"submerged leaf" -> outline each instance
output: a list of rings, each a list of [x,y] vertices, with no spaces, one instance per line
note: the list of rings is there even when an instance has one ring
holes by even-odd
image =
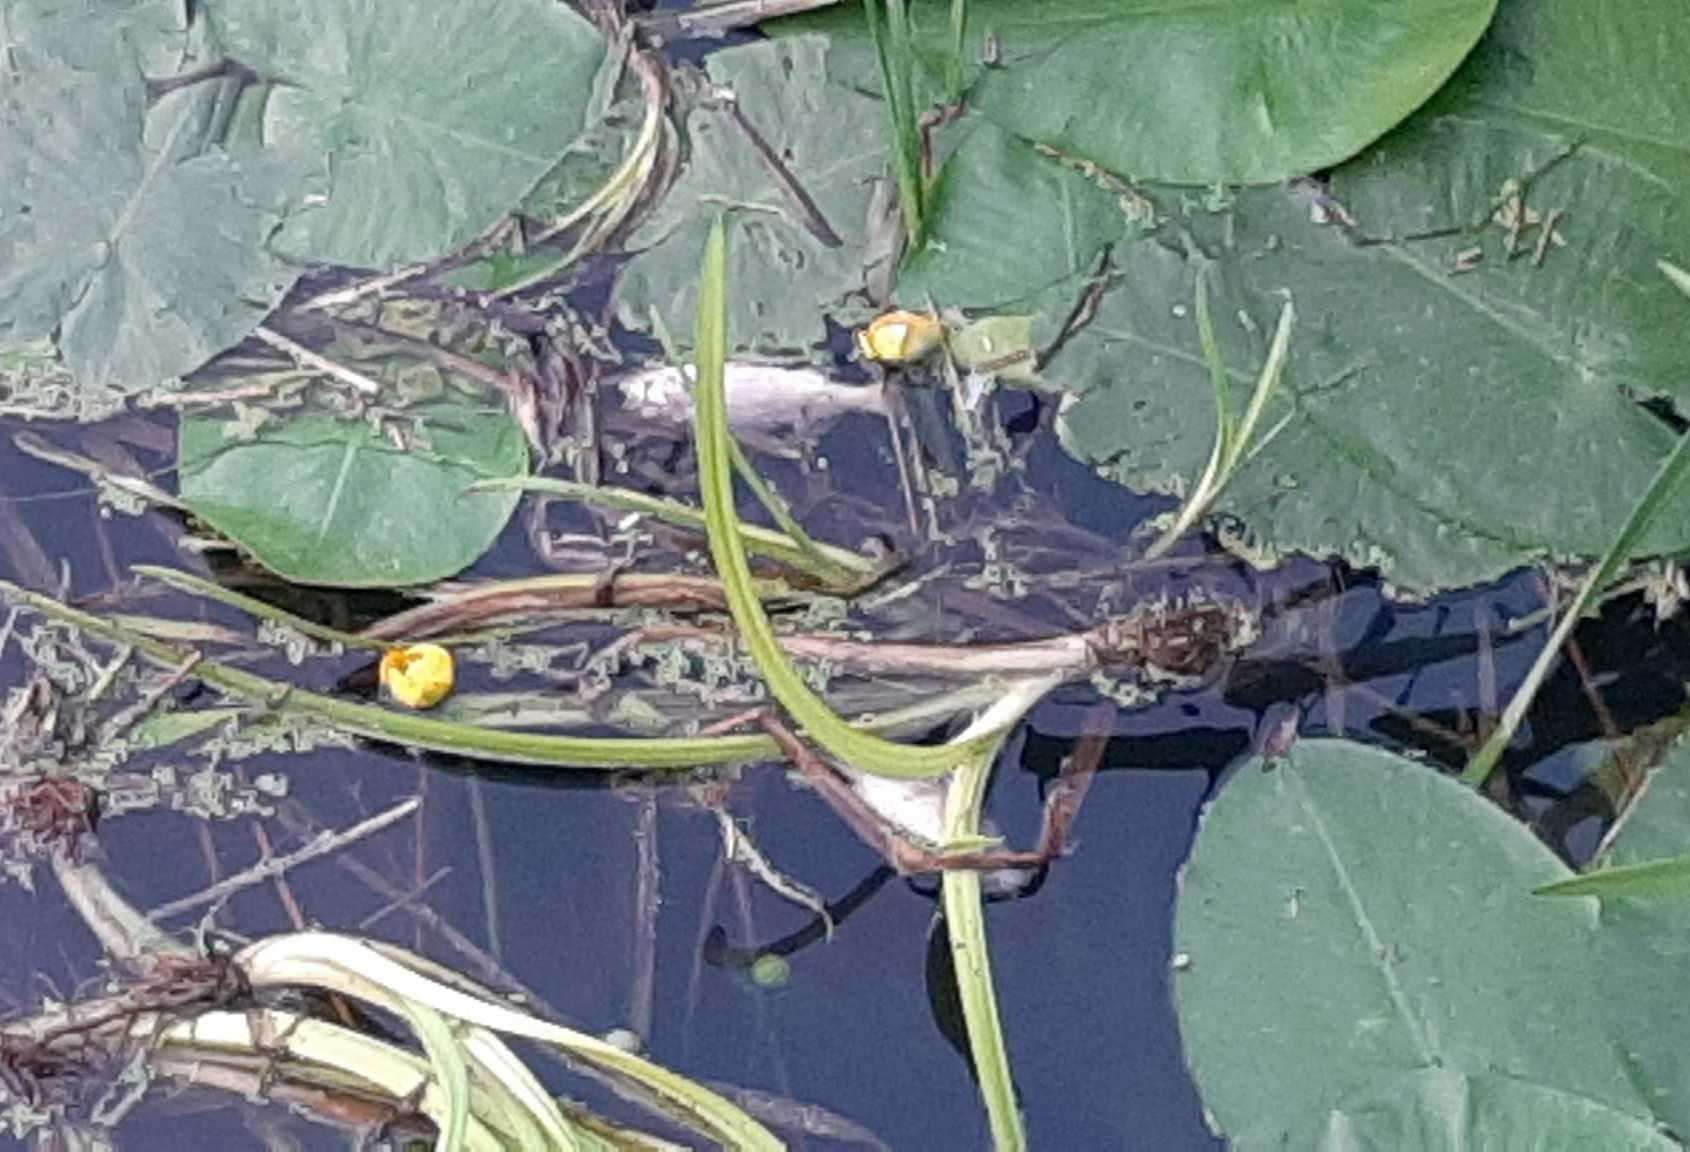
[[[582,131],[605,46],[599,32],[567,5],[543,0],[485,0],[472,5],[446,0],[313,0],[280,6],[265,0],[215,0],[207,6],[219,44],[269,84],[248,99],[261,100],[265,148],[305,153],[326,166],[332,182],[327,197],[289,223],[276,242],[282,253],[301,261],[381,268],[437,257],[480,234],[528,193]]]

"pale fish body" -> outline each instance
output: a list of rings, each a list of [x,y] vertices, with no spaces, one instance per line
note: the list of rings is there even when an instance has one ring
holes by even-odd
[[[725,365],[725,386],[729,423],[738,431],[761,431],[826,424],[851,411],[884,415],[886,408],[881,384],[858,385],[839,382],[814,369],[732,361]],[[690,365],[682,369],[667,366],[650,368],[609,380],[609,385],[620,392],[624,407],[646,418],[679,423],[692,420],[691,388],[695,370]]]

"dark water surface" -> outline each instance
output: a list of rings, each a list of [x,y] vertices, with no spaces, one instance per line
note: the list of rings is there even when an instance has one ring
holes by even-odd
[[[784,1130],[796,1146],[975,1150],[987,1144],[984,1120],[957,1034],[930,884],[894,879],[818,800],[771,767],[748,770],[726,799],[767,857],[833,901],[859,889],[873,893],[826,939],[790,951],[788,983],[763,989],[727,957],[801,932],[811,917],[724,863],[717,820],[680,786],[608,789],[595,776],[487,772],[379,748],[255,758],[243,770],[288,775],[284,815],[213,822],[163,809],[107,820],[94,850],[124,894],[143,909],[180,896],[259,859],[259,830],[283,853],[312,828],[343,828],[411,794],[426,797],[422,817],[287,875],[288,896],[311,923],[388,938],[473,973],[495,965],[530,989],[562,1020],[595,1034],[626,1027],[645,1036],[651,1056],[685,1074],[774,1103],[776,1117],[813,1105],[835,1137]],[[1144,593],[1169,580],[1249,597],[1264,611],[1264,638],[1215,683],[1118,714],[1101,771],[1077,824],[1078,845],[1032,896],[993,904],[988,920],[1002,1014],[1035,1148],[1197,1150],[1215,1146],[1182,1062],[1168,979],[1174,883],[1206,794],[1272,729],[1343,733],[1457,762],[1461,748],[1436,737],[1430,724],[1457,731],[1489,690],[1506,699],[1541,643],[1541,628],[1508,640],[1501,627],[1541,604],[1534,577],[1424,605],[1393,604],[1370,579],[1303,564],[1257,578],[1227,559],[1194,554],[1186,568],[1145,580]],[[195,564],[170,545],[180,525],[166,514],[105,518],[76,476],[14,453],[0,437],[0,475],[8,521],[69,567],[71,595],[84,599],[123,584],[133,562]],[[1511,767],[1520,809],[1575,858],[1591,851],[1607,814],[1580,791],[1580,747],[1602,733],[1578,675],[1567,667],[1548,685]],[[100,974],[98,947],[41,868],[35,892],[0,886],[0,987],[15,1012],[86,986]],[[1657,626],[1637,606],[1620,604],[1579,636],[1613,721],[1625,730],[1680,706],[1688,645],[1680,622]],[[262,1147],[271,1129],[285,1129],[305,1147],[344,1147],[343,1138],[273,1109],[232,1106],[225,1096],[157,1093],[122,1128],[124,1148]],[[994,787],[991,815],[1019,842],[1035,835],[1041,784],[1057,770],[1098,696],[1086,685],[1061,690],[1039,707],[1008,748]],[[1061,514],[1121,548],[1146,504],[1094,479],[1045,441],[1028,444],[1028,482]],[[822,447],[872,502],[888,498],[872,437],[849,424],[824,437]],[[260,885],[222,907],[215,924],[252,937],[294,926],[278,888]],[[239,614],[170,596],[137,610],[244,625]],[[483,570],[524,571],[526,546],[515,526]],[[5,577],[36,584],[41,573],[15,539],[2,564]],[[0,651],[0,680],[15,687],[27,672],[16,643]],[[642,931],[642,869],[656,898],[653,937]],[[790,493],[816,482],[784,464],[770,473]],[[361,661],[351,656],[332,671],[308,666],[319,689]],[[480,952],[472,956],[437,930],[443,922]],[[911,626],[944,635],[944,613]],[[166,458],[136,449],[137,462],[154,469]],[[395,902],[434,876],[412,905]]]

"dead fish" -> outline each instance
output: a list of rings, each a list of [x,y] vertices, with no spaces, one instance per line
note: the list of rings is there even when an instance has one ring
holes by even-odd
[[[736,431],[753,432],[824,425],[851,411],[882,415],[887,411],[883,388],[879,383],[860,385],[837,382],[815,369],[730,361],[725,367],[725,386],[729,423]],[[680,423],[692,420],[691,383],[696,376],[691,365],[682,369],[667,366],[651,368],[607,380],[607,384],[621,393],[624,408],[649,419]]]

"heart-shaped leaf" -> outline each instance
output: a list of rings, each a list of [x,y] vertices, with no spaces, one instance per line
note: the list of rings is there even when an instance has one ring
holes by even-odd
[[[467,5],[449,0],[315,0],[279,5],[263,0],[216,0],[206,5],[217,40],[226,52],[269,82],[261,91],[263,141],[266,149],[307,154],[328,165],[329,192],[283,230],[277,248],[295,260],[380,268],[436,257],[475,237],[513,207],[560,158],[583,129],[605,45],[597,31],[566,4],[540,0],[492,0]]]
[[[1343,741],[1299,741],[1283,759],[1247,762],[1208,808],[1181,885],[1176,927],[1178,1009],[1189,1060],[1209,1110],[1236,1147],[1539,1147],[1549,1116],[1564,1138],[1579,1133],[1588,1147],[1671,1148],[1673,1142],[1650,1138],[1651,1102],[1614,1004],[1630,994],[1600,963],[1594,901],[1535,897],[1532,889],[1571,874],[1526,828],[1458,782],[1388,753]]]
[[[249,551],[259,562],[285,578],[301,583],[359,587],[387,587],[425,583],[456,574],[480,556],[499,534],[521,494],[515,489],[468,493],[464,489],[481,480],[524,475],[528,452],[519,426],[502,407],[454,394],[403,410],[384,421],[350,419],[315,411],[269,418],[252,433],[217,413],[196,412],[183,417],[179,433],[180,495],[202,519]]]

